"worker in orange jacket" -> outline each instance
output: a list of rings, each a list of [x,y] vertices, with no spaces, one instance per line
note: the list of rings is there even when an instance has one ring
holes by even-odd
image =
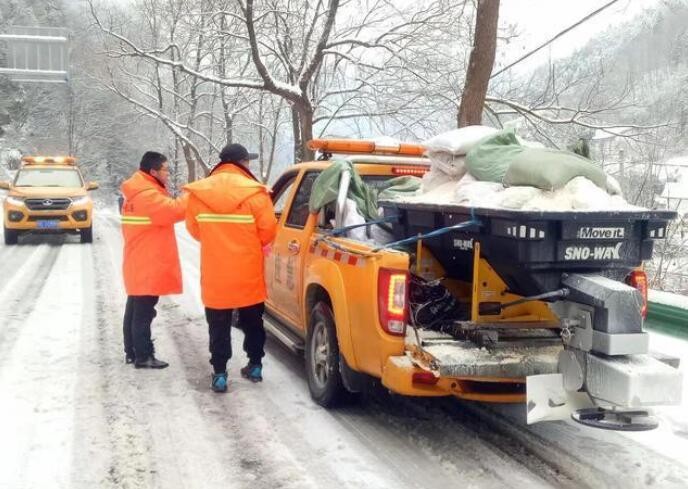
[[[178,294],[182,292],[181,270],[174,227],[174,223],[184,220],[185,210],[185,198],[174,199],[168,194],[166,187],[169,177],[169,169],[166,157],[158,152],[147,152],[143,155],[138,171],[121,185],[121,189],[124,199],[121,212],[121,224],[124,240],[123,274],[126,292],[128,296],[124,316],[123,332],[126,363],[134,363],[135,368],[165,368],[169,364],[155,358],[151,336],[151,324],[156,314],[155,307],[161,295]]]
[[[266,297],[266,288],[264,280],[264,252],[275,237],[277,223],[268,189],[255,178],[248,168],[249,160],[258,157],[239,144],[230,144],[220,152],[220,162],[205,179],[187,185],[183,188],[190,194],[186,215],[186,226],[192,236],[201,243],[201,289],[209,330],[210,362],[214,369],[210,388],[217,392],[225,392],[227,388],[227,362],[232,357],[231,340],[231,326],[233,310],[238,310],[239,326],[243,329],[245,336],[243,347],[250,360],[241,371],[242,376],[254,382],[262,381],[262,359],[264,355],[265,333],[262,316]]]

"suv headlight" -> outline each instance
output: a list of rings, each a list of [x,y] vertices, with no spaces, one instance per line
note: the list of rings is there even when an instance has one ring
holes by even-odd
[[[6,202],[11,205],[18,206],[24,206],[24,200],[25,199],[12,196],[9,196],[6,198]]]
[[[77,206],[82,205],[88,204],[90,201],[90,197],[88,196],[81,196],[77,197],[73,197],[72,200],[72,204]]]

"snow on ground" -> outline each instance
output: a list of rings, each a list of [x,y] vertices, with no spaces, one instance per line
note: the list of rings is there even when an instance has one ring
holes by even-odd
[[[552,423],[526,427],[511,419],[509,409],[497,414],[520,434],[512,436],[495,429],[495,424],[455,401],[405,399],[378,392],[361,404],[329,411],[314,405],[309,396],[301,359],[270,342],[265,363],[265,382],[255,385],[242,380],[237,372],[244,361],[240,331],[233,334],[236,356],[230,365],[230,393],[220,396],[209,391],[207,331],[199,298],[198,245],[180,228],[178,234],[185,281],[185,295],[162,299],[153,328],[158,355],[172,364],[163,371],[141,371],[124,364],[121,343],[121,321],[124,299],[120,276],[121,240],[116,211],[102,210],[96,224],[94,245],[82,245],[72,237],[26,238],[20,246],[0,248],[0,488],[258,488],[373,488],[630,487],[687,487],[686,407],[660,411],[667,428],[651,434],[619,435],[567,423]],[[688,345],[653,334],[653,340],[684,353]],[[563,453],[556,462],[547,452]]]

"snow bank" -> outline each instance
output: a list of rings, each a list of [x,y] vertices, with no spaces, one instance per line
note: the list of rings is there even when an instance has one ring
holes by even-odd
[[[648,297],[649,301],[664,305],[671,306],[679,308],[688,310],[688,296],[681,295],[674,293],[650,289],[648,293]]]

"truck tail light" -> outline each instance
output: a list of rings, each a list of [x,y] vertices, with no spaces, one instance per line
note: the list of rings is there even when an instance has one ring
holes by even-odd
[[[635,270],[627,276],[626,282],[631,286],[634,287],[641,293],[642,299],[641,314],[644,319],[647,317],[648,303],[648,286],[646,273],[642,270]]]
[[[416,372],[412,374],[412,383],[416,384],[433,385],[437,384],[440,378],[436,376],[431,372]]]
[[[421,177],[425,175],[431,169],[427,166],[400,166],[398,167],[392,167],[392,174],[399,176],[416,176]]]
[[[378,305],[380,324],[384,331],[390,334],[401,336],[405,334],[408,306],[408,291],[409,277],[408,272],[381,268],[379,271],[378,282]]]

